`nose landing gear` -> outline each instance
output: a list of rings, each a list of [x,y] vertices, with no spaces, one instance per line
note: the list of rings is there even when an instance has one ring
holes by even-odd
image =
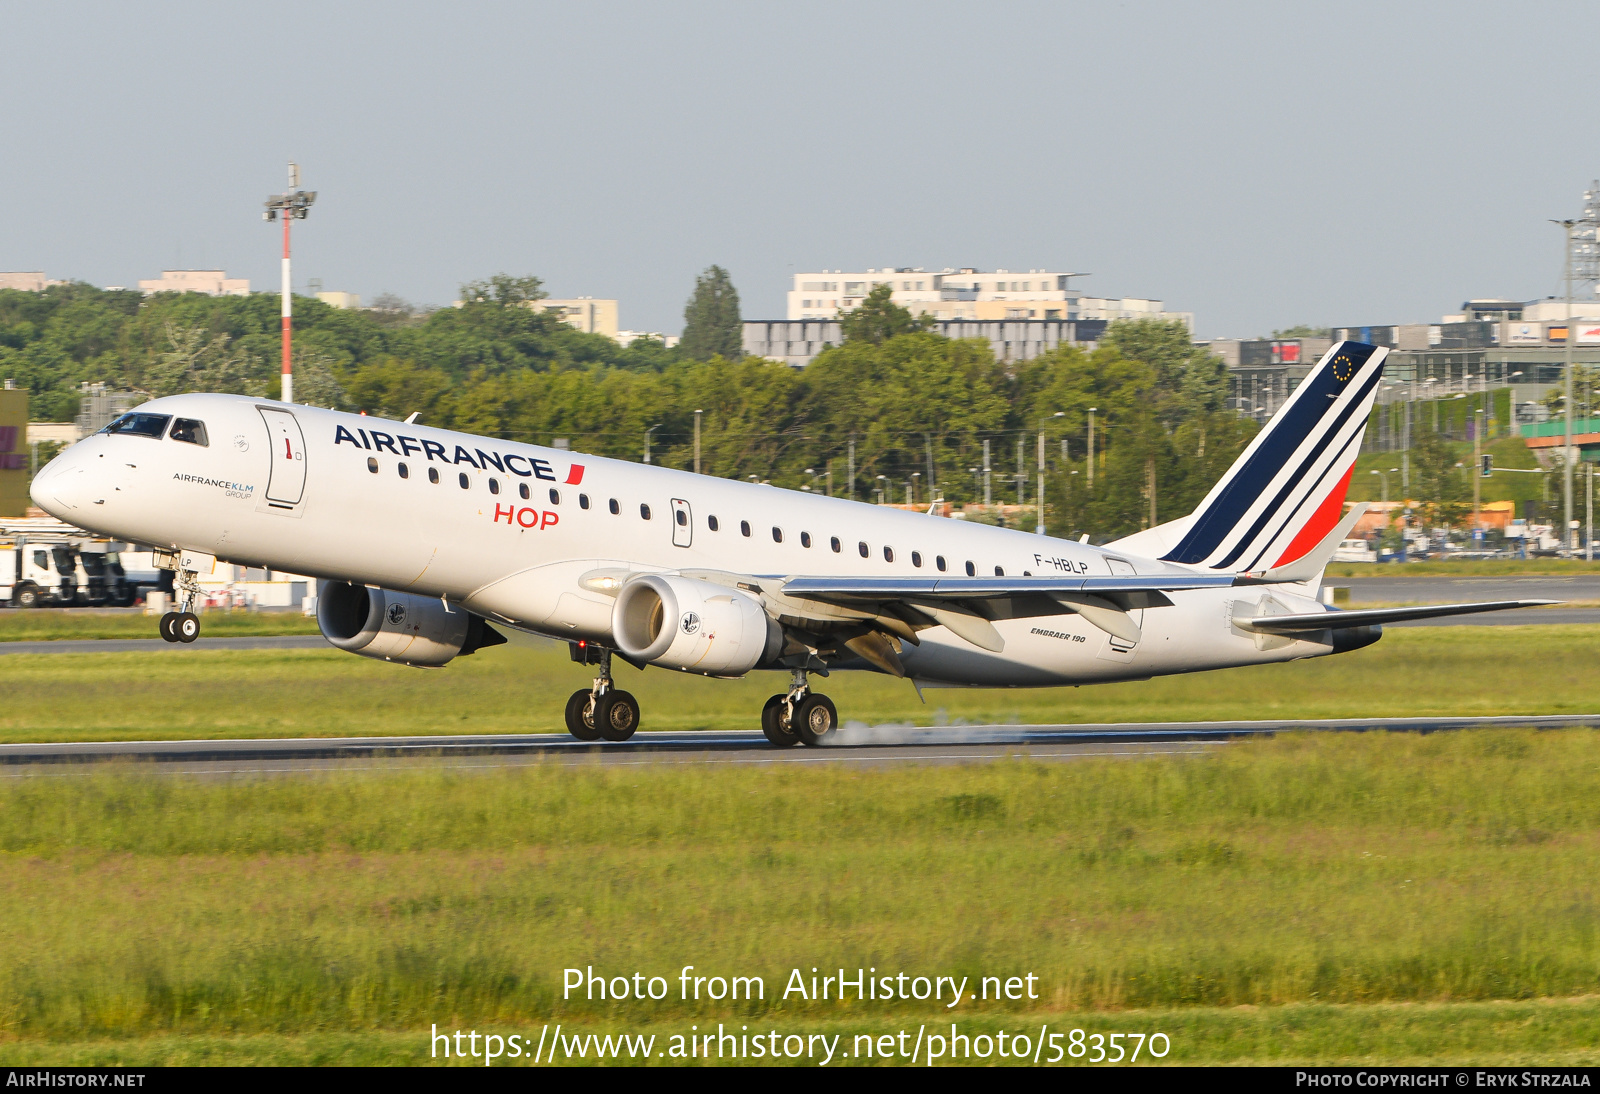
[[[198,599],[200,591],[195,570],[175,569],[174,588],[177,595],[179,611],[169,612],[160,617],[159,631],[161,638],[168,642],[193,643],[200,635],[199,620],[193,609]]]
[[[630,693],[615,689],[611,671],[611,650],[574,646],[574,658],[578,660],[580,652],[585,663],[598,663],[599,671],[591,689],[576,691],[567,701],[565,717],[568,730],[577,739],[587,741],[602,739],[613,742],[627,741],[638,728],[640,714],[638,702]],[[597,656],[597,662],[589,661]]]
[[[786,693],[772,696],[765,704],[762,714],[762,729],[769,742],[780,748],[790,748],[802,743],[811,747],[823,746],[837,729],[837,710],[826,696],[810,691],[807,674],[804,670],[793,670],[790,690]]]
[[[178,642],[189,643],[195,641],[199,635],[199,622],[197,616],[190,612],[167,612],[161,618],[159,628],[162,639],[168,642]]]

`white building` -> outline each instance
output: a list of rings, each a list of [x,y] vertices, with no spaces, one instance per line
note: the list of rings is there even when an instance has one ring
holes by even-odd
[[[248,279],[231,279],[221,270],[164,270],[159,279],[138,281],[138,288],[146,294],[162,292],[193,292],[213,296],[249,296],[250,286]]]
[[[39,292],[48,287],[67,283],[60,280],[47,279],[42,271],[33,271],[29,272],[0,272],[0,289],[6,289]]]
[[[334,308],[342,310],[359,310],[361,306],[361,297],[357,294],[339,291],[318,291],[315,295],[318,300]]]
[[[880,268],[857,272],[834,270],[796,274],[787,298],[787,320],[831,319],[860,305],[870,291],[881,284],[891,285],[893,303],[940,321],[1105,320],[1132,318],[1180,319],[1193,328],[1193,313],[1167,312],[1162,301],[1140,298],[1091,298],[1070,287],[1070,279],[1084,274],[1036,269],[1026,271],[961,269]]]

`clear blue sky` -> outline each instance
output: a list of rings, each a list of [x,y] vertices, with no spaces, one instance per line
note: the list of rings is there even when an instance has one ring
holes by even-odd
[[[1600,38],[1600,8],[1590,4],[993,3],[670,3],[562,4],[72,5],[7,2],[0,267],[127,286],[168,266],[222,267],[264,289],[277,284],[275,232],[259,220],[260,201],[283,188],[285,160],[298,159],[319,202],[297,234],[296,283],[447,304],[462,281],[501,271],[542,276],[553,294],[620,297],[624,327],[678,331],[695,272],[714,262],[731,270],[747,318],[780,317],[791,271],[892,265],[1090,270],[1080,287],[1099,294],[1155,296],[1196,314],[1201,336],[1249,336],[1294,323],[1429,322],[1470,295],[1536,296],[1559,292],[1560,243],[1547,218],[1577,213],[1580,193],[1600,171],[1593,131],[1592,55]]]

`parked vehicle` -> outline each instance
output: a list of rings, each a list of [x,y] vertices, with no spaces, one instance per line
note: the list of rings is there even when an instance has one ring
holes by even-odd
[[[1331,561],[1335,562],[1358,563],[1377,563],[1377,556],[1366,539],[1355,538],[1342,540],[1333,555]]]
[[[160,576],[156,571],[130,578],[122,563],[125,546],[53,519],[27,519],[0,522],[0,604],[23,608],[86,606],[129,607],[142,593],[143,587],[159,587]]]

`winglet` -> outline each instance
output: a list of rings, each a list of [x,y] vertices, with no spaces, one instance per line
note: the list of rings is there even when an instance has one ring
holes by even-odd
[[[1250,578],[1262,583],[1305,582],[1315,580],[1325,568],[1341,541],[1347,537],[1356,524],[1369,509],[1369,503],[1362,502],[1353,504],[1351,509],[1317,545],[1299,558],[1285,565],[1250,574]]]

